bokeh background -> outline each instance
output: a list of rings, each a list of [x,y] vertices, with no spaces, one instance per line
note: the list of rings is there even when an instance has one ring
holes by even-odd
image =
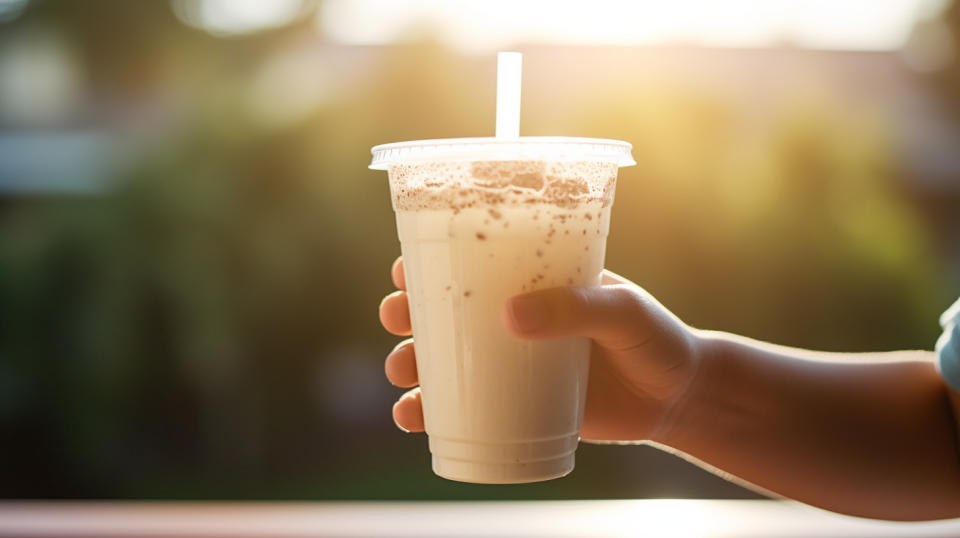
[[[525,53],[522,134],[608,137],[631,141],[639,165],[621,172],[608,251],[608,267],[642,284],[689,323],[786,344],[845,351],[933,348],[939,314],[960,292],[960,5],[947,1],[771,1],[593,2],[582,8],[542,2],[159,0],[0,0],[0,496],[46,498],[257,499],[489,499],[663,497],[749,497],[753,494],[650,447],[581,446],[573,475],[543,484],[504,487],[456,484],[431,475],[425,436],[403,434],[391,423],[390,405],[401,392],[383,379],[382,360],[395,342],[377,323],[377,304],[391,288],[387,269],[399,251],[385,174],[366,169],[371,145],[398,140],[491,135],[494,126],[495,50],[513,49]]]

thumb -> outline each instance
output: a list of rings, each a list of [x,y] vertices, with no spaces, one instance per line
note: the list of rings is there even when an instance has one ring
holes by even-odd
[[[506,302],[501,313],[502,322],[513,334],[524,339],[541,340],[581,336],[591,338],[601,346],[610,350],[621,351],[643,346],[659,333],[669,331],[669,327],[684,324],[649,294],[637,286],[624,284],[587,288],[555,288],[537,291],[513,297]]]

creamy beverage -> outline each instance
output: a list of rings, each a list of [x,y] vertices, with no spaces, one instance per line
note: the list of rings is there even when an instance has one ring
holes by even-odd
[[[384,144],[372,148],[371,169],[387,170],[402,251],[425,426],[435,474],[449,479],[481,483],[519,483],[546,480],[566,475],[572,470],[584,413],[589,367],[590,342],[584,338],[533,342],[515,337],[502,325],[501,312],[507,299],[518,294],[560,286],[584,287],[599,286],[618,167],[634,165],[630,143],[615,140],[560,137],[519,137],[522,56],[515,52],[500,52],[497,64],[496,137],[425,140]]]
[[[499,160],[479,160],[477,155],[451,159],[397,161],[387,165],[405,269],[425,422],[436,474],[450,479],[486,483],[518,483],[561,477],[573,469],[588,382],[589,340],[526,341],[513,336],[503,326],[499,314],[509,296],[557,286],[599,286],[618,165],[629,159],[629,145],[621,143],[620,152],[602,157],[587,154],[582,160],[571,159],[567,150],[561,159]]]

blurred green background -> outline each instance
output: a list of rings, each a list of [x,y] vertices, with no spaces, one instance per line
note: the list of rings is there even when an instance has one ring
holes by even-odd
[[[229,31],[203,24],[202,1],[0,1],[0,478],[1,497],[205,499],[482,499],[669,497],[751,497],[755,495],[650,447],[581,446],[573,475],[543,484],[502,487],[452,483],[431,475],[425,436],[403,434],[391,423],[390,406],[401,391],[385,382],[381,362],[397,339],[382,331],[376,313],[380,297],[392,290],[387,268],[399,252],[385,174],[367,170],[370,146],[390,141],[493,134],[495,54],[453,48],[427,26],[414,28],[387,45],[340,44],[318,26],[322,3],[299,1],[282,21]],[[843,351],[933,348],[939,314],[960,292],[960,53],[960,6],[951,4],[918,23],[902,51],[808,49],[783,42],[766,47],[707,47],[690,44],[604,45],[537,43],[512,47],[525,54],[522,134],[606,137],[631,141],[639,165],[621,171],[606,265],[644,286],[692,326],[732,331],[784,344]]]

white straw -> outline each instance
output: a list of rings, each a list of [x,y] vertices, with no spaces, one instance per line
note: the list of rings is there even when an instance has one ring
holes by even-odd
[[[497,95],[496,118],[496,138],[517,138],[519,134],[521,87],[522,53],[517,52],[499,52],[497,66]]]

